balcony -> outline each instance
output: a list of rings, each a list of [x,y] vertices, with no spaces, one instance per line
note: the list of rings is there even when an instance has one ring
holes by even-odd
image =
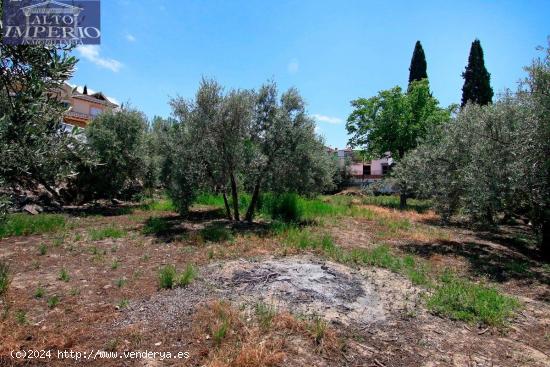
[[[67,111],[64,115],[66,117],[75,118],[81,120],[90,120],[91,118],[92,117],[88,114],[71,111]]]

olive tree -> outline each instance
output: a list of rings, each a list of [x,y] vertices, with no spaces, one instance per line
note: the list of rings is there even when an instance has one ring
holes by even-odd
[[[97,116],[87,127],[85,133],[88,149],[98,164],[89,165],[82,162],[79,168],[78,176],[72,182],[74,189],[83,200],[106,198],[110,199],[119,198],[128,198],[131,194],[139,192],[143,186],[146,169],[145,159],[146,147],[145,142],[147,123],[145,116],[139,111],[132,109],[123,109],[115,111],[107,111]]]
[[[0,180],[5,190],[42,188],[55,198],[60,199],[56,186],[58,182],[74,174],[75,162],[74,157],[84,156],[80,150],[81,144],[74,134],[61,133],[60,128],[63,114],[66,109],[57,97],[65,81],[69,79],[73,73],[77,60],[69,54],[71,50],[41,45],[8,45],[3,43],[0,35],[1,70],[0,75],[0,149],[2,156],[0,163]]]
[[[550,259],[550,117],[550,40],[543,56],[534,60],[530,66],[526,67],[528,75],[519,94],[531,112],[529,118],[522,120],[522,126],[517,135],[517,155],[521,158],[517,168],[518,176],[521,176],[520,182],[529,210],[529,214],[539,238],[543,253],[546,259]]]
[[[527,69],[529,75],[517,93],[508,92],[492,105],[483,106],[467,104],[452,121],[434,130],[420,146],[406,155],[394,172],[396,179],[406,182],[409,188],[418,195],[434,199],[436,209],[447,219],[458,211],[469,215],[471,220],[478,223],[493,224],[514,216],[526,216],[538,237],[544,257],[550,258],[549,233],[550,193],[550,56],[547,48],[545,57],[534,61]]]
[[[189,187],[188,183],[194,180],[197,184],[194,190],[207,189],[222,192],[227,218],[238,221],[242,219],[239,210],[239,193],[243,191],[251,193],[251,200],[245,215],[245,219],[252,222],[262,188],[274,191],[293,191],[303,193],[319,192],[331,186],[334,167],[324,148],[323,143],[314,133],[314,121],[306,114],[304,101],[294,88],[279,96],[275,83],[267,83],[258,90],[231,90],[227,92],[215,81],[204,79],[193,101],[180,98],[172,99],[171,104],[178,123],[172,134],[174,141],[187,142],[188,155],[170,154],[173,167],[187,167],[189,175],[179,184],[177,180],[172,180],[172,185]],[[177,195],[194,195],[191,191],[170,190]],[[174,144],[173,149],[179,148]]]

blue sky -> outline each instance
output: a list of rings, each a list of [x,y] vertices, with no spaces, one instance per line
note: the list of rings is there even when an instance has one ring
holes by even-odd
[[[71,82],[94,89],[141,109],[150,117],[170,115],[169,99],[174,96],[193,97],[202,76],[213,77],[227,87],[256,88],[269,79],[274,79],[282,90],[293,86],[298,88],[308,103],[308,112],[317,118],[319,131],[331,146],[344,147],[348,141],[344,123],[351,110],[349,101],[358,97],[369,97],[396,85],[406,86],[410,60],[416,40],[421,40],[426,54],[430,83],[434,94],[444,106],[460,102],[462,82],[461,74],[466,64],[471,43],[476,37],[481,40],[493,88],[497,93],[507,87],[514,88],[524,75],[522,68],[538,55],[535,46],[546,45],[550,32],[550,1],[461,1],[456,3],[436,1],[354,1],[340,0],[250,1],[170,0],[103,0],[101,6],[102,45],[74,51],[81,60]]]

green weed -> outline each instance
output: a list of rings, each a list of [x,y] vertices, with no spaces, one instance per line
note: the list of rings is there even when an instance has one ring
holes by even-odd
[[[492,326],[503,326],[508,318],[512,316],[514,312],[520,305],[517,299],[502,294],[495,288],[477,284],[458,277],[447,271],[441,278],[441,284],[437,286],[433,295],[428,299],[427,304],[428,308],[436,314],[449,317],[453,319],[476,323],[480,323]]]
[[[43,297],[45,294],[45,289],[43,287],[39,286],[35,291],[34,293],[34,297],[38,299]]]
[[[258,302],[255,307],[255,312],[258,319],[259,325],[264,329],[269,329],[271,325],[272,321],[276,314],[276,308],[272,305],[268,305],[262,302]]]
[[[197,270],[196,269],[192,264],[188,264],[185,269],[182,273],[178,275],[178,285],[181,287],[185,287],[189,285],[195,278],[197,274]]]
[[[52,295],[54,296],[49,297],[47,301],[47,304],[50,309],[52,309],[56,307],[60,302],[60,300],[58,296],[56,295]]]
[[[171,289],[174,287],[176,278],[177,277],[177,273],[176,269],[174,265],[168,265],[161,267],[159,271],[159,288],[162,289]]]
[[[58,279],[64,281],[64,282],[68,282],[70,280],[70,276],[66,268],[62,268],[59,273]]]
[[[125,230],[112,226],[107,227],[89,230],[89,234],[90,240],[94,241],[98,241],[103,240],[109,238],[120,238],[124,237],[127,233]]]
[[[17,213],[15,214],[11,214],[6,217],[6,220],[0,223],[0,238],[12,236],[24,236],[34,234],[38,234],[54,232],[64,228],[66,224],[66,219],[63,215],[51,214],[28,215],[28,214]]]
[[[8,264],[2,261],[0,261],[0,297],[6,294],[7,291],[9,287],[10,281],[9,270],[10,272],[9,266]]]

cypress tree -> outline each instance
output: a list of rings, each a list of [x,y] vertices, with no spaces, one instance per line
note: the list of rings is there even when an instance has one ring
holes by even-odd
[[[83,94],[86,95],[88,94],[87,86],[85,85],[83,90]]]
[[[481,105],[485,105],[492,103],[493,91],[490,85],[490,74],[485,67],[483,51],[479,40],[477,39],[473,41],[471,46],[468,64],[462,75],[464,79],[464,85],[462,89],[462,106],[466,105],[467,101]]]
[[[415,45],[414,51],[413,53],[409,70],[410,71],[409,78],[409,85],[413,81],[419,81],[423,79],[428,79],[427,72],[427,65],[424,51],[420,42],[421,41],[417,41]]]

